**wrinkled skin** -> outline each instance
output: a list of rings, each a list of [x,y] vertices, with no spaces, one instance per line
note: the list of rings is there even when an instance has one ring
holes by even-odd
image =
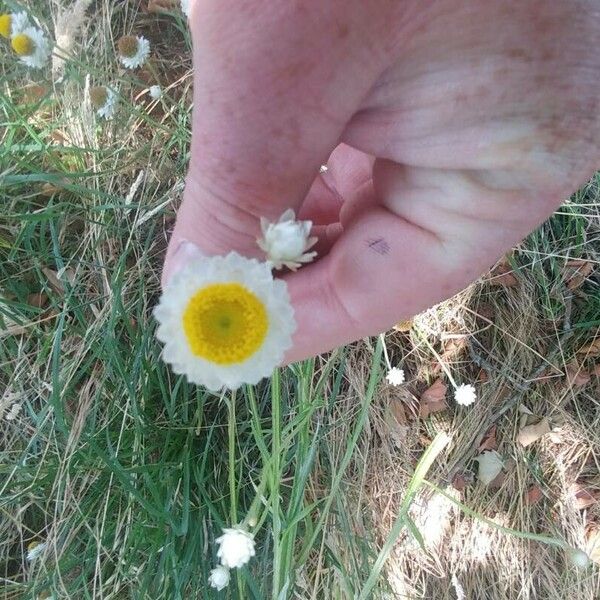
[[[185,259],[181,240],[191,240],[209,255],[236,250],[244,255],[262,256],[256,244],[260,215],[275,221],[288,206],[315,223],[320,260],[286,276],[299,325],[287,362],[302,359],[367,335],[375,334],[459,291],[491,266],[501,255],[547,218],[600,164],[600,5],[593,0],[498,0],[490,3],[479,0],[196,0],[191,17],[195,71],[192,155],[185,193],[165,265],[164,283]],[[321,177],[318,167],[325,162],[330,170]]]

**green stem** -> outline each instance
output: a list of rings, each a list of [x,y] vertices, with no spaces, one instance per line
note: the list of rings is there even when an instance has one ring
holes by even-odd
[[[272,518],[273,540],[273,579],[272,596],[275,600],[279,597],[280,577],[280,564],[281,560],[280,551],[281,533],[280,510],[280,492],[279,488],[280,476],[281,429],[280,378],[279,370],[276,370],[272,377],[271,389],[272,407],[272,454],[271,477],[271,502]]]
[[[236,485],[235,462],[236,423],[235,403],[236,397],[236,393],[234,389],[231,393],[231,397],[228,403],[228,462],[229,478],[230,500],[230,514],[231,526],[237,525],[237,498]]]

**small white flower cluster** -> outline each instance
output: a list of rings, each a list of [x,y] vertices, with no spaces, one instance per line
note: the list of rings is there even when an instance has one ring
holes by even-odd
[[[47,63],[50,53],[50,47],[48,39],[43,31],[39,26],[32,24],[27,13],[21,12],[0,15],[0,35],[10,40],[11,47],[18,57],[21,62],[30,68],[35,69],[40,69]]]
[[[454,397],[457,404],[464,406],[468,406],[472,404],[476,401],[476,391],[473,385],[469,384],[462,384],[455,388]]]
[[[221,564],[214,568],[211,572],[209,578],[209,584],[218,591],[222,590],[229,584],[230,578],[230,569],[243,567],[255,554],[255,543],[252,535],[240,527],[223,529],[223,534],[215,540],[219,546],[217,554]]]
[[[151,99],[155,100],[159,100],[162,96],[163,95],[161,87],[158,85],[152,85],[149,89],[148,91],[151,98]]]
[[[395,386],[399,386],[405,382],[405,374],[403,370],[397,367],[393,367],[387,372],[386,379],[389,384]]]

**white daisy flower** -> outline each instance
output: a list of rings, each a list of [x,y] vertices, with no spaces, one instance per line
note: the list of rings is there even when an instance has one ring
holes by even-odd
[[[286,267],[294,271],[304,263],[311,262],[317,254],[316,252],[307,252],[317,241],[317,237],[309,237],[312,221],[296,221],[294,209],[289,209],[284,212],[276,223],[270,223],[266,218],[261,218],[262,237],[257,240],[258,245],[267,254],[267,260],[271,262],[275,269]]]
[[[229,569],[221,565],[220,565],[213,569],[212,569],[208,580],[211,587],[217,589],[215,590],[220,591],[229,585],[230,578],[230,574]]]
[[[116,111],[117,103],[117,94],[111,89],[104,86],[95,86],[90,89],[90,101],[98,116],[108,120],[113,118]]]
[[[29,544],[26,556],[27,561],[31,562],[35,560],[42,555],[45,550],[47,546],[47,542],[38,543],[40,542],[33,542]]]
[[[403,384],[405,381],[405,374],[403,370],[396,367],[392,367],[388,372],[386,376],[386,380],[392,385],[397,386]]]
[[[204,257],[199,254],[174,275],[166,287],[154,314],[159,323],[157,338],[165,344],[163,352],[164,360],[171,364],[174,372],[186,375],[189,381],[217,391],[225,386],[234,389],[245,383],[254,384],[264,377],[269,376],[291,346],[296,324],[285,281],[273,279],[269,265],[231,253],[226,256]]]
[[[149,94],[150,96],[153,100],[157,100],[161,98],[163,93],[161,87],[158,85],[154,85],[149,88]]]
[[[189,18],[190,17],[191,5],[191,1],[193,0],[180,0],[181,8],[182,12]]]
[[[28,26],[11,38],[11,45],[16,54],[19,56],[20,61],[29,67],[35,69],[42,68],[48,60],[50,52],[50,48],[48,40],[42,30],[36,27]]]
[[[239,568],[246,564],[255,554],[255,543],[252,535],[240,528],[223,529],[223,535],[216,539],[219,548],[217,554],[223,566],[229,568]]]
[[[26,12],[5,14],[0,15],[0,36],[9,39],[22,32],[26,28],[30,26],[29,18]]]
[[[465,406],[468,406],[472,404],[476,401],[476,391],[473,385],[469,384],[461,384],[455,389],[454,394],[454,398],[457,404]]]
[[[117,43],[120,62],[128,69],[135,69],[143,65],[150,55],[150,44],[148,40],[142,36],[134,36],[130,35],[121,37]]]

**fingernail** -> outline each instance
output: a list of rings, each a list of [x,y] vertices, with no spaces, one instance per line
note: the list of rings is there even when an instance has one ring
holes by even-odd
[[[188,264],[192,260],[204,258],[207,256],[198,248],[198,246],[188,240],[181,240],[166,261],[162,279],[163,281],[163,286],[167,285],[171,280],[175,274]]]

